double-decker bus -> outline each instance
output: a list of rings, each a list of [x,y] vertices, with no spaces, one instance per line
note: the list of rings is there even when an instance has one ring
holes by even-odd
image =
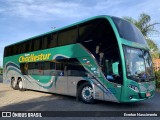
[[[149,53],[149,49],[145,39],[139,30],[132,24],[120,18],[105,15],[103,16],[96,16],[70,25],[62,28],[53,30],[49,32],[39,35],[5,47],[3,64],[4,66],[3,82],[10,84],[13,89],[18,90],[25,90],[27,89],[52,93],[74,96],[85,103],[93,103],[97,100],[111,101],[116,102],[134,102],[150,98],[154,95],[155,87],[155,82],[151,58]]]

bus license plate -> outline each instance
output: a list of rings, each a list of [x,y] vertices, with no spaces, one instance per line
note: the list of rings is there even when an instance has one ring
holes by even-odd
[[[146,93],[146,97],[150,97],[152,95],[149,93],[150,92]]]

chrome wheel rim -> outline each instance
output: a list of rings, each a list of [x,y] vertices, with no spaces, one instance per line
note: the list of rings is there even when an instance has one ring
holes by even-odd
[[[82,91],[82,96],[84,100],[88,101],[92,99],[93,95],[93,91],[92,87],[88,86],[87,86],[83,88]]]
[[[16,85],[16,82],[13,78],[13,87],[17,86]]]
[[[19,88],[22,89],[23,87],[22,81],[19,81]]]

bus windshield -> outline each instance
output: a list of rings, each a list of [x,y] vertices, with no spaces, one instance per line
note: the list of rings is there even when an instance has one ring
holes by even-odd
[[[126,67],[127,77],[130,79],[140,81],[146,81],[154,79],[154,76],[152,68],[152,63],[151,58],[148,52],[148,51],[143,50],[135,48],[131,48],[131,47],[124,46],[124,51],[126,63]]]
[[[146,41],[143,36],[139,29],[134,25],[127,21],[116,17],[112,17],[113,20],[116,26],[119,33],[120,37],[125,39],[126,40],[139,43],[142,44],[143,44],[147,45]]]

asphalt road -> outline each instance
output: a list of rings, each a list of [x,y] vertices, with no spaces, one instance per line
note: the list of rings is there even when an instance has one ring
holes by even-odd
[[[40,96],[37,98],[32,99],[23,101],[15,104],[11,104],[3,107],[0,107],[0,111],[112,111],[115,113],[115,117],[118,111],[156,111],[160,111],[160,93],[158,92],[156,92],[154,97],[148,100],[143,101],[134,103],[117,103],[102,101],[97,101],[96,104],[85,104],[79,101],[75,101],[77,100],[73,97],[66,96],[60,95],[50,94],[47,96]],[[30,91],[31,92],[35,93],[40,94],[40,92]],[[2,76],[0,76],[0,81],[2,81]],[[23,94],[26,94],[27,92],[28,91],[24,91]],[[146,119],[149,120],[152,118],[150,117]],[[14,90],[10,91],[12,92],[16,91]],[[90,118],[91,119],[86,119],[88,120],[92,119]],[[125,118],[120,119],[121,120]],[[94,119],[96,118],[91,118]],[[45,94],[47,94],[46,92]]]

